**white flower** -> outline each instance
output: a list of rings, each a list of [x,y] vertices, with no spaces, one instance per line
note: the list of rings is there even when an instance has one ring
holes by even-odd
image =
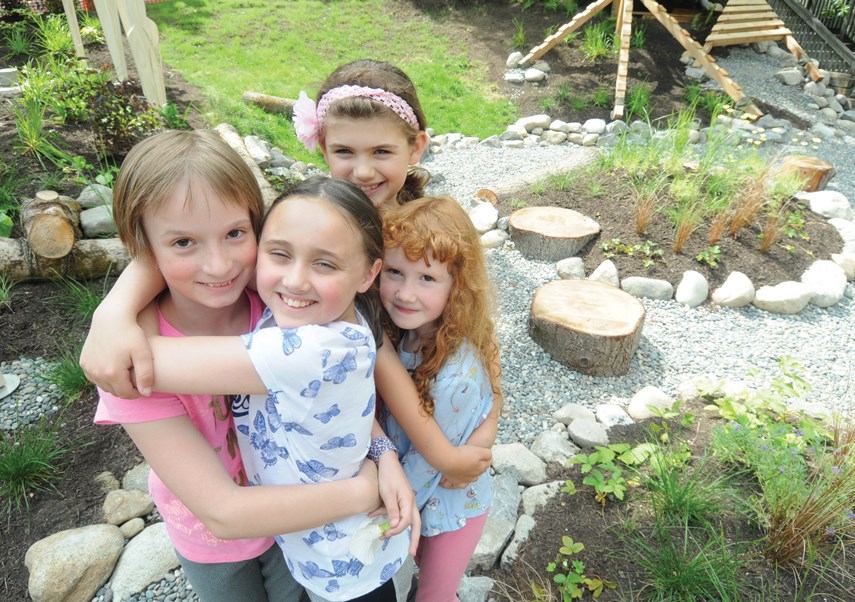
[[[371,518],[366,518],[354,532],[351,537],[349,546],[348,553],[357,559],[364,565],[369,565],[374,562],[376,554],[380,550],[382,543],[382,534],[391,527],[387,517],[382,515]]]

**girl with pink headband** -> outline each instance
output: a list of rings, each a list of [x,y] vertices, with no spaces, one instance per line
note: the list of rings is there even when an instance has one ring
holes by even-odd
[[[428,142],[425,119],[413,83],[405,73],[388,63],[370,60],[358,60],[339,67],[327,79],[318,91],[317,104],[301,91],[293,112],[297,137],[313,152],[319,145],[333,177],[345,179],[359,186],[381,211],[422,196],[429,177],[427,171],[416,166]]]

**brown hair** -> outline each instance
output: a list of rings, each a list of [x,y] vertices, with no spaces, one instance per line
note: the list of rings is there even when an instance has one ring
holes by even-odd
[[[430,393],[430,385],[448,358],[466,342],[471,345],[489,374],[494,395],[499,395],[499,376],[495,369],[499,352],[496,342],[490,309],[492,293],[479,236],[468,215],[456,201],[448,197],[426,197],[392,209],[383,215],[384,248],[400,248],[409,261],[432,260],[445,263],[453,282],[445,308],[437,321],[437,328],[431,337],[422,339],[422,361],[413,374],[423,410],[432,415],[435,403]],[[390,337],[397,343],[400,338],[400,331],[387,321]]]
[[[411,145],[415,143],[418,132],[427,129],[427,123],[416,92],[415,86],[409,77],[400,69],[386,62],[365,59],[361,59],[340,66],[327,78],[321,86],[316,97],[318,101],[331,89],[346,85],[352,85],[383,89],[396,95],[408,103],[417,118],[419,129],[415,129],[382,103],[365,97],[349,97],[335,101],[326,112],[326,118],[365,119],[376,117],[384,117],[398,123]],[[399,204],[422,196],[425,187],[430,179],[430,174],[424,168],[410,167],[404,186],[398,194]],[[325,136],[325,126],[322,122],[320,134],[322,140]]]
[[[128,248],[132,257],[153,262],[151,248],[143,227],[143,217],[148,212],[157,210],[164,200],[174,193],[177,186],[185,184],[187,199],[191,196],[194,182],[203,182],[225,202],[248,210],[254,233],[258,236],[264,212],[263,199],[257,182],[252,172],[237,152],[228,145],[214,130],[196,130],[192,131],[164,131],[153,135],[135,145],[124,160],[113,189],[113,214],[119,237]]]
[[[369,265],[373,265],[376,260],[382,259],[383,247],[382,221],[378,210],[360,188],[345,180],[329,178],[325,176],[317,175],[298,183],[275,199],[264,219],[264,223],[270,218],[275,207],[293,197],[306,197],[322,199],[328,202],[341,212],[359,232],[363,249]],[[382,307],[379,296],[378,286],[376,280],[367,291],[356,295],[356,304],[360,312],[369,324],[376,341],[378,348],[382,346],[383,336]]]

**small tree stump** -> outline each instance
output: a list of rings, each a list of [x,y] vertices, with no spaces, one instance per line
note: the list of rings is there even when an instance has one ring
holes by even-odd
[[[558,361],[576,371],[593,376],[617,376],[625,374],[629,369],[631,359],[640,342],[646,310],[641,302],[630,294],[601,282],[582,280],[560,280],[548,283],[536,291],[532,305],[529,324],[529,335]]]
[[[79,227],[79,205],[72,199],[60,196],[54,191],[39,191],[33,199],[22,203],[21,213],[22,223],[30,250],[42,258],[56,259],[64,257],[70,253],[75,242],[81,235]]]
[[[516,211],[510,216],[509,223],[510,236],[516,247],[526,257],[546,261],[556,261],[577,255],[600,230],[600,226],[594,221],[581,213],[568,209],[553,207],[530,207]]]
[[[780,163],[778,167],[777,175],[794,173],[805,180],[803,191],[810,192],[824,190],[828,182],[836,173],[833,164],[824,160],[812,156],[796,155],[787,155]]]

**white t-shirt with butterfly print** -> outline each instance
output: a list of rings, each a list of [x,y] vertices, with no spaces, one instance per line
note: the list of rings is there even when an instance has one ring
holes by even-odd
[[[242,337],[255,368],[268,391],[268,395],[236,396],[233,402],[233,414],[244,464],[251,485],[268,485],[324,482],[353,477],[358,472],[368,450],[375,413],[374,365],[376,356],[375,340],[363,317],[359,316],[359,324],[343,322],[304,326],[296,329],[279,329],[268,309],[253,333]],[[351,535],[367,516],[362,514],[304,531],[281,535],[276,538],[294,577],[308,589],[329,600],[348,600],[371,592],[393,576],[406,560],[409,543],[409,532],[387,539],[371,565],[364,565],[347,553]]]

